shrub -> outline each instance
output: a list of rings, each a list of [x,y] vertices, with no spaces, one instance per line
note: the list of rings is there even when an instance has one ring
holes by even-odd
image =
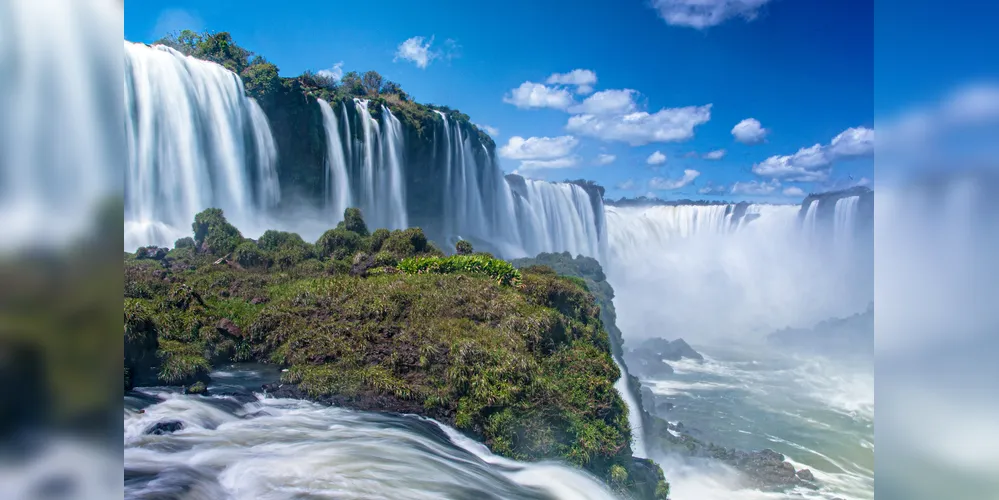
[[[377,253],[381,250],[384,243],[391,233],[386,228],[379,228],[374,231],[371,235],[370,240],[370,249],[372,253]]]
[[[369,233],[366,224],[363,219],[361,210],[357,208],[346,208],[344,214],[344,220],[339,223],[337,227],[356,233],[361,236],[368,236]]]
[[[209,208],[197,214],[192,225],[194,232],[194,241],[201,250],[214,255],[223,256],[233,252],[243,239],[241,233],[224,218],[223,210],[216,208]]]
[[[257,245],[262,249],[266,251],[272,252],[288,246],[303,247],[307,247],[308,243],[303,240],[297,233],[286,232],[282,231],[268,230],[258,240]]]
[[[196,245],[194,239],[190,237],[184,237],[176,240],[174,244],[174,248],[176,249],[191,248],[195,248]]]
[[[401,258],[411,257],[426,252],[428,248],[428,241],[421,228],[410,228],[405,230],[397,230],[392,232],[385,241],[382,246],[381,250],[390,252]]]
[[[361,237],[358,233],[341,228],[337,228],[325,232],[316,243],[316,251],[321,258],[332,258],[336,260],[347,258],[352,256],[360,249],[362,242]]]
[[[628,478],[628,474],[624,467],[620,465],[616,464],[610,467],[610,476],[611,482],[615,485],[619,486],[623,486],[626,482]]]
[[[461,240],[456,243],[456,250],[457,254],[462,255],[468,255],[473,253],[473,248],[471,243],[465,240]]]
[[[245,268],[267,268],[270,264],[270,260],[267,254],[254,243],[247,241],[237,247],[233,255],[236,262],[241,266]]]
[[[383,251],[384,252],[378,252],[374,257],[374,267],[393,267],[398,264],[398,260],[392,253]]]
[[[463,273],[485,275],[490,277],[502,285],[519,285],[521,280],[521,273],[508,262],[496,259],[491,259],[477,255],[456,255],[448,257],[421,257],[404,259],[398,265],[399,269],[410,274],[424,274],[429,273],[440,274]]]
[[[289,245],[281,248],[273,254],[273,262],[279,269],[286,270],[293,268],[297,265],[313,257],[311,246],[307,244],[301,247]]]

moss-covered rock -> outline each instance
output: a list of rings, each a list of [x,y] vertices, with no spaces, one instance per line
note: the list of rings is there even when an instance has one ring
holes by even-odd
[[[508,263],[481,254],[442,256],[419,229],[375,233],[367,238],[345,228],[330,230],[317,242],[315,254],[307,254],[291,268],[216,264],[213,257],[193,255],[165,266],[152,261],[127,260],[126,336],[134,352],[155,352],[155,382],[187,386],[189,391],[207,384],[212,365],[242,360],[256,360],[287,367],[283,389],[303,397],[359,409],[415,413],[440,419],[480,439],[496,453],[522,460],[559,459],[582,467],[622,489],[638,492],[626,409],[613,384],[621,374],[611,357],[608,338],[594,296],[577,280],[560,277],[545,268],[518,271]],[[285,251],[305,245],[292,235],[268,232],[253,246],[259,251]],[[383,237],[380,252],[368,253],[375,239]]]

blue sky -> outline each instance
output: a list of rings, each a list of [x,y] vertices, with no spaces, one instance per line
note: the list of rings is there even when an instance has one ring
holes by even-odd
[[[797,202],[806,193],[873,180],[874,74],[874,0],[821,1],[817,0],[681,0],[434,2],[382,1],[375,10],[365,2],[226,2],[125,0],[125,39],[149,43],[167,32],[185,27],[230,32],[238,43],[278,64],[284,76],[339,67],[346,71],[373,69],[399,84],[419,101],[447,105],[467,113],[476,123],[493,127],[503,169],[551,181],[586,177],[606,186],[609,198],[650,193],[666,199],[691,198]]]

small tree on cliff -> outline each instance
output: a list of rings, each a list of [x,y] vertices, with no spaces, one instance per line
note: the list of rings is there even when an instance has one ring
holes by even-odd
[[[362,84],[365,91],[368,95],[373,95],[378,94],[382,86],[383,79],[381,75],[374,71],[367,71],[362,78]]]
[[[459,240],[456,244],[456,250],[457,254],[462,255],[469,255],[473,253],[473,247],[471,243],[465,240]]]

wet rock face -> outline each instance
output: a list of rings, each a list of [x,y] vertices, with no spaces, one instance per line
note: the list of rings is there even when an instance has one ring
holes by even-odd
[[[682,359],[691,359],[703,362],[703,356],[692,348],[682,339],[671,341],[660,338],[651,338],[645,340],[636,347],[624,353],[625,362],[632,372],[641,376],[654,378],[673,374],[674,370],[666,361],[678,361]]]
[[[184,424],[179,421],[161,421],[153,425],[143,433],[147,435],[162,435],[174,433],[184,428]]]

